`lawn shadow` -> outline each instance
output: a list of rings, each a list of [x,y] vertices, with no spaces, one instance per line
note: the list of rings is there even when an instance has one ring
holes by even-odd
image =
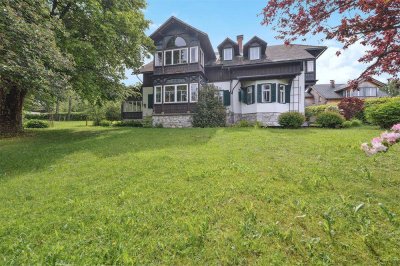
[[[120,155],[126,153],[135,153],[152,150],[158,150],[178,147],[185,150],[185,147],[205,144],[213,138],[216,133],[217,129],[206,129],[202,130],[194,129],[135,128],[102,128],[88,127],[86,128],[52,129],[48,130],[35,130],[28,132],[27,137],[21,137],[0,141],[0,179],[32,171],[38,171],[73,153],[85,151],[92,153],[101,158],[106,158]]]

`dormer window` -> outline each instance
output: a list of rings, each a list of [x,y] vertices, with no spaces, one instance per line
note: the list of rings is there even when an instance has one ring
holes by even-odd
[[[256,60],[260,59],[260,47],[258,46],[256,47],[250,47],[249,52],[249,56],[250,54],[249,59],[252,60]]]
[[[222,51],[224,51],[223,58],[225,60],[232,60],[233,56],[233,49],[231,48],[226,48]]]

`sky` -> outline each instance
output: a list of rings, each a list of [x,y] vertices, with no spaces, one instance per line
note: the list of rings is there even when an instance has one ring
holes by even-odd
[[[244,34],[244,44],[255,35],[266,41],[269,45],[282,44],[282,40],[278,40],[274,38],[277,34],[269,27],[261,25],[262,19],[261,13],[267,2],[266,0],[147,0],[148,5],[144,13],[146,18],[152,22],[146,33],[150,35],[170,17],[174,16],[208,34],[214,49],[227,37],[229,37],[236,42],[236,35]],[[330,80],[334,80],[337,84],[346,82],[357,77],[367,65],[362,64],[357,61],[364,53],[367,48],[359,44],[356,44],[343,51],[341,56],[338,57],[334,54],[341,48],[341,44],[332,40],[326,41],[320,41],[321,37],[309,36],[305,42],[297,41],[294,43],[313,45],[321,45],[329,47],[317,60],[317,75],[318,83],[329,83]],[[137,77],[130,74],[131,70],[126,72],[127,77],[126,84],[133,84],[138,81]],[[341,18],[337,16],[330,19],[334,23],[338,22]],[[386,83],[387,76],[375,77]]]

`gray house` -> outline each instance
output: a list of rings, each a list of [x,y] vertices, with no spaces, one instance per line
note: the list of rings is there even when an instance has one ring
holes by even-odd
[[[217,48],[217,53],[213,48],[207,34],[172,16],[150,36],[156,46],[156,50],[153,61],[142,67],[140,71],[143,75],[142,100],[129,99],[123,103],[122,114],[123,119],[136,119],[151,115],[154,124],[162,124],[166,127],[186,127],[191,126],[192,115],[195,111],[198,98],[198,92],[204,84],[213,84],[218,87],[220,100],[226,107],[227,123],[231,124],[241,120],[258,121],[265,125],[277,125],[277,118],[280,113],[291,111],[304,112],[305,104],[305,89],[316,84],[316,59],[326,50],[326,46],[298,45],[274,45],[270,46],[261,38],[254,36],[244,43],[244,35],[238,35],[235,41],[227,37]]]

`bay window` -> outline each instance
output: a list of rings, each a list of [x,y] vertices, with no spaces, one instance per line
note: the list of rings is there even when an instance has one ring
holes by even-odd
[[[156,86],[155,89],[155,103],[162,103],[162,86]]]
[[[250,47],[249,52],[250,56],[250,60],[255,60],[260,59],[260,47]]]
[[[223,60],[232,60],[233,56],[233,49],[231,48],[225,48],[223,51]]]
[[[196,47],[191,47],[190,50],[190,63],[197,63],[198,61],[198,46],[194,46]]]
[[[141,112],[142,110],[142,101],[125,101],[123,105],[123,112]]]
[[[183,64],[188,63],[188,48],[184,48],[182,49],[178,49],[165,51],[165,65],[170,65]]]
[[[177,85],[176,88],[177,102],[187,102],[187,85]]]
[[[188,85],[186,84],[182,84],[178,85],[168,85],[164,86],[164,103],[177,103],[188,102]]]
[[[190,102],[197,102],[198,100],[198,85],[199,87],[198,83],[191,83],[190,86]]]
[[[161,52],[156,52],[154,59],[155,61],[155,66],[162,66],[163,57],[163,53],[160,51]]]

